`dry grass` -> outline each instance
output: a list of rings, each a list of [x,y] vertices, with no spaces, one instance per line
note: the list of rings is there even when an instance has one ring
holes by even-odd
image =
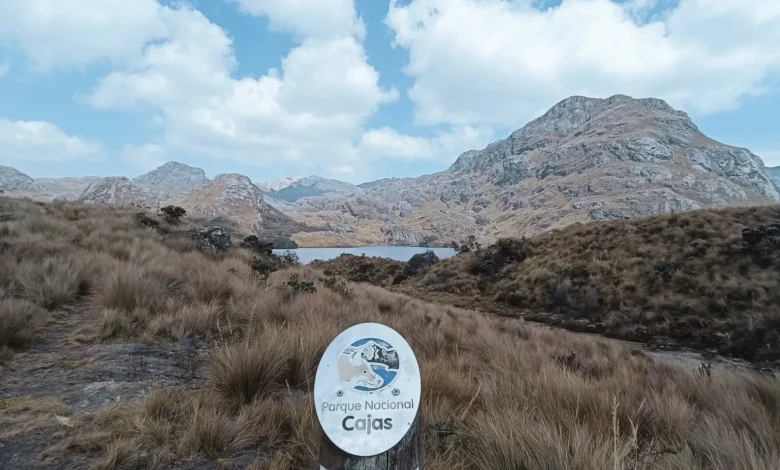
[[[373,257],[358,256],[345,253],[336,258],[326,261],[315,261],[310,264],[312,267],[323,270],[326,275],[332,275],[336,274],[346,277],[349,281],[354,282],[368,283],[381,286],[388,286],[392,284],[393,280],[401,274],[406,263],[383,258]]]
[[[460,299],[461,303],[582,331],[598,332],[625,339],[643,341],[666,337],[683,346],[718,349],[720,353],[734,355],[757,361],[780,359],[780,243],[767,242],[758,248],[751,248],[741,237],[742,228],[780,222],[780,206],[717,210],[705,210],[640,219],[578,224],[523,240],[501,240],[492,246],[444,260],[421,277],[408,281],[404,287],[426,293],[448,293]],[[323,268],[339,272],[338,267],[325,264]]]
[[[780,386],[777,379],[748,374],[714,372],[709,376],[657,362],[613,342],[529,326],[520,321],[499,319],[475,312],[426,303],[367,284],[348,285],[349,295],[325,274],[305,266],[275,272],[267,279],[254,275],[249,264],[251,257],[239,250],[218,257],[191,250],[181,253],[164,244],[156,233],[126,224],[121,211],[73,206],[67,212],[81,215],[69,221],[58,207],[48,217],[78,229],[69,251],[55,253],[64,260],[92,259],[79,270],[84,284],[76,300],[92,310],[94,324],[107,340],[139,338],[156,341],[189,337],[211,344],[206,385],[201,389],[157,388],[144,400],[112,404],[96,412],[74,415],[64,437],[53,442],[43,461],[56,464],[87,455],[96,468],[169,468],[182,459],[222,459],[248,452],[257,457],[251,469],[315,469],[319,431],[311,396],[314,371],[325,347],[342,330],[359,322],[381,322],[401,332],[415,350],[422,369],[426,468],[435,469],[773,469],[780,460]],[[0,226],[0,242],[8,240],[14,252],[19,236]],[[3,273],[17,272],[3,265],[25,264],[14,256],[2,258]],[[14,214],[38,209],[0,199],[4,205],[13,204]],[[291,289],[292,278],[299,286],[310,282],[315,289]],[[55,247],[60,232],[48,232]],[[95,238],[90,230],[100,230],[107,238]],[[111,235],[106,227],[116,226],[118,233]],[[19,300],[28,294],[13,290]],[[104,218],[102,226],[89,220]]]
[[[47,313],[39,307],[23,299],[2,299],[0,303],[0,348],[4,348],[20,350],[28,348],[40,337]]]

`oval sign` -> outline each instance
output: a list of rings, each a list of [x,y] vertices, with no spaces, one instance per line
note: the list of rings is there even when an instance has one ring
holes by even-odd
[[[397,444],[407,433],[414,422],[419,406],[421,391],[420,371],[415,355],[404,338],[392,328],[376,323],[364,323],[350,327],[337,336],[326,349],[320,361],[314,383],[314,398],[318,419],[325,433],[334,444],[347,453],[358,456],[373,456],[387,451]]]

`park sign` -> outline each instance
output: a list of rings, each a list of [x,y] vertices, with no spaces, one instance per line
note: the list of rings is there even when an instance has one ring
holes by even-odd
[[[420,406],[421,388],[419,367],[415,356],[405,339],[393,329],[377,323],[364,323],[350,327],[337,336],[326,349],[320,361],[314,383],[314,397],[317,416],[325,434],[333,444],[348,454],[365,457],[377,455],[388,451],[401,441],[413,425]]]

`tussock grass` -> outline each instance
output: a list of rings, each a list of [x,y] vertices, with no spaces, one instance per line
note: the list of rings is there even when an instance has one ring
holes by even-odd
[[[780,243],[775,235],[753,247],[743,239],[741,230],[780,222],[780,205],[764,207],[703,210],[638,219],[577,224],[522,240],[504,239],[486,248],[474,250],[440,262],[421,276],[407,280],[398,289],[424,297],[431,293],[453,302],[545,322],[575,330],[602,333],[615,337],[644,342],[667,337],[679,345],[710,349],[755,361],[773,361],[780,358]],[[362,272],[382,272],[387,263],[383,260],[345,258],[322,263],[318,267],[357,281]],[[377,284],[386,286],[387,280],[383,277]]]
[[[97,468],[170,468],[175,462],[190,459],[221,459],[249,452],[258,457],[251,468],[278,469],[315,468],[319,430],[312,404],[312,385],[317,363],[327,344],[343,329],[361,322],[380,322],[401,332],[415,351],[422,370],[426,465],[430,469],[722,469],[775,468],[780,456],[780,384],[777,379],[754,374],[716,371],[706,374],[665,364],[609,340],[529,326],[521,321],[496,318],[472,311],[428,303],[367,284],[345,284],[311,267],[294,267],[259,277],[251,268],[252,258],[242,249],[219,255],[172,249],[153,231],[132,226],[132,211],[61,204],[46,207],[0,199],[4,212],[55,218],[77,228],[81,234],[56,259],[68,264],[79,259],[86,292],[78,294],[104,340],[143,339],[154,341],[189,338],[212,349],[206,358],[207,381],[202,388],[158,388],[142,400],[112,404],[92,413],[78,413],[43,458],[47,462],[71,461],[76,453],[86,455]],[[0,227],[0,241],[10,244],[0,259],[1,285],[13,285],[24,271],[15,250],[22,234]],[[555,264],[523,273],[550,288],[544,269],[556,272]],[[14,292],[10,302],[45,315],[45,310]],[[577,305],[578,276],[567,270],[572,283],[568,290],[570,305]],[[114,229],[121,233],[101,239],[90,234]],[[629,310],[625,321],[644,321]],[[613,266],[597,257],[594,266]],[[290,282],[314,288],[293,289]]]
[[[40,338],[47,315],[44,310],[28,301],[21,299],[2,299],[0,303],[0,348],[22,350],[29,347]],[[10,352],[6,352],[6,356],[10,356]]]

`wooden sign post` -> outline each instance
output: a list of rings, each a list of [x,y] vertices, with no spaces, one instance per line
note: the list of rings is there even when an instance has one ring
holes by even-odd
[[[375,323],[366,323],[353,326],[340,334],[328,347],[320,360],[314,386],[314,399],[317,415],[323,431],[319,454],[321,470],[416,470],[422,468],[423,454],[421,388],[419,366],[413,352],[403,337],[391,328]]]

